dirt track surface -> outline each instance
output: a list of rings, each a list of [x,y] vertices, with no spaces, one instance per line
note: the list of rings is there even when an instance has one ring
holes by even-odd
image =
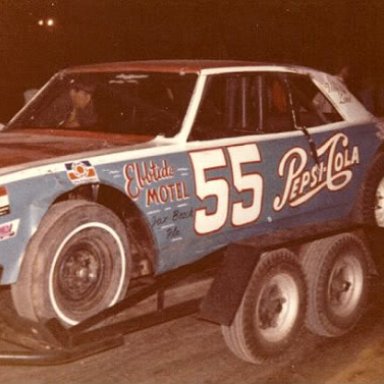
[[[0,372],[1,383],[14,384],[26,383],[31,384],[66,383],[92,383],[179,384],[231,384],[235,383],[250,384],[261,384],[301,383],[306,384],[383,383],[384,373],[383,363],[384,357],[384,301],[381,297],[384,292],[384,286],[377,288],[374,295],[375,300],[362,321],[352,333],[337,339],[325,339],[316,337],[304,331],[302,337],[297,340],[296,351],[289,361],[271,365],[265,364],[255,366],[239,360],[229,352],[222,339],[219,326],[198,320],[196,316],[185,317],[177,320],[126,336],[124,345],[115,349],[68,364],[57,366],[38,367],[2,366]],[[194,296],[199,292],[205,292],[206,284],[195,284],[189,289]],[[184,297],[188,295],[184,287],[173,292],[174,297]],[[0,347],[9,349],[9,345],[3,342]]]

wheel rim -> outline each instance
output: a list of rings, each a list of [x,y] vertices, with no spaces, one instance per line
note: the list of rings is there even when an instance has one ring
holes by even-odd
[[[272,277],[269,281],[263,288],[260,295],[256,308],[255,320],[259,331],[265,340],[269,342],[278,342],[286,337],[295,324],[299,308],[299,293],[298,288],[293,277],[285,273],[281,273]]]
[[[104,246],[97,240],[95,244],[88,241],[84,241],[71,247],[62,255],[63,261],[60,265],[59,270],[59,275],[57,281],[57,286],[62,296],[73,303],[79,302],[86,296],[94,295],[104,276],[104,265],[103,254],[109,250],[103,250]]]
[[[375,218],[376,222],[379,227],[384,227],[384,177],[380,182],[378,186],[376,191],[375,202],[375,206],[374,210]]]
[[[56,313],[60,319],[70,325],[78,324],[80,318],[87,317],[91,315],[106,296],[111,297],[107,306],[115,304],[119,297],[124,284],[126,264],[124,247],[117,233],[110,227],[102,223],[94,222],[77,227],[67,235],[56,251],[49,276],[49,297]],[[121,272],[114,292],[108,292],[108,283],[114,279],[114,263],[121,263]]]
[[[362,266],[357,258],[353,255],[345,255],[337,260],[331,271],[328,288],[328,300],[331,311],[336,315],[340,317],[345,317],[351,314],[358,305],[363,289],[364,279]]]

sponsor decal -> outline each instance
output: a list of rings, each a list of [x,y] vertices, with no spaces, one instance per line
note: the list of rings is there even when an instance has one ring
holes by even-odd
[[[0,227],[0,241],[2,241],[15,237],[17,233],[19,225],[20,219],[16,219],[9,222],[1,224]]]
[[[165,228],[165,226],[169,226],[173,225],[178,222],[188,219],[193,218],[193,210],[192,208],[189,208],[185,209],[176,209],[168,213],[164,214],[159,214],[161,215],[155,214],[151,219],[151,228],[156,228],[158,227]]]
[[[68,179],[75,185],[91,182],[97,182],[99,181],[96,170],[87,159],[82,161],[79,161],[67,163],[65,165],[66,170]]]
[[[342,189],[351,181],[353,173],[352,167],[359,164],[359,150],[357,146],[350,147],[348,138],[345,134],[339,133],[333,136],[317,149],[317,155],[321,161],[308,170],[307,164],[309,157],[306,151],[302,148],[296,147],[287,152],[282,158],[278,168],[278,173],[280,177],[285,179],[285,185],[283,193],[275,197],[273,205],[274,211],[279,211],[286,205],[293,207],[299,206],[307,201],[324,189],[334,192]]]
[[[2,216],[10,213],[10,206],[8,193],[6,187],[2,186],[0,186],[0,216]]]
[[[229,224],[234,227],[238,227],[257,222],[260,218],[263,205],[263,197],[266,193],[263,175],[258,172],[257,164],[263,162],[256,142],[249,144],[191,152],[190,156],[194,173],[196,196],[201,200],[201,206],[194,211],[194,223],[195,233],[203,235],[213,233],[220,230],[223,226]],[[324,142],[317,150],[318,163],[312,166],[308,163],[313,160],[303,147],[295,147],[284,153],[278,165],[278,175],[283,181],[283,192],[272,197],[273,209],[278,212],[287,206],[296,207],[308,201],[322,191],[326,189],[333,193],[346,187],[353,177],[353,168],[360,163],[359,146],[350,146],[348,137],[342,133],[337,133]],[[155,216],[152,222],[152,226],[167,224],[170,220],[163,217]],[[234,189],[242,198],[232,199]],[[220,170],[221,168],[223,173],[213,176],[212,170]],[[230,177],[226,176],[223,171],[229,168],[231,172]],[[247,172],[244,164],[254,164]],[[270,216],[266,221],[271,221]]]
[[[176,168],[168,164],[167,160],[164,160],[159,164],[153,161],[134,162],[126,164],[124,168],[124,174],[126,182],[125,189],[128,196],[136,201],[142,194],[145,194],[145,202],[147,207],[154,205],[162,205],[167,203],[189,199],[189,195],[184,181],[175,181],[176,173]]]
[[[165,208],[164,211],[160,210],[149,212],[151,216],[150,223],[152,229],[158,231],[156,230],[161,230],[165,232],[166,239],[173,242],[178,241],[183,239],[182,235],[182,231],[179,225],[182,221],[189,220],[193,219],[193,209],[186,204],[179,204],[175,210],[169,207]]]
[[[326,75],[320,81],[322,85],[325,89],[327,94],[333,94],[333,97],[338,103],[342,104],[346,104],[352,102],[352,98],[346,87],[343,85],[342,81],[336,81],[333,77]]]

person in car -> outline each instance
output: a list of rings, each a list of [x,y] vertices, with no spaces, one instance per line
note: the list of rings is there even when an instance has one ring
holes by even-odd
[[[89,127],[95,125],[97,121],[97,117],[94,106],[93,98],[93,94],[95,87],[91,84],[80,82],[73,82],[70,84],[69,95],[71,103],[71,109],[68,114],[66,118],[62,123],[62,126],[68,128],[80,128]]]

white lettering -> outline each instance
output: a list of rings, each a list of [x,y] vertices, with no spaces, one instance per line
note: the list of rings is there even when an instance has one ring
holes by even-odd
[[[317,149],[317,154],[319,158],[325,159],[308,170],[308,156],[306,152],[303,148],[293,148],[284,155],[279,165],[279,176],[285,178],[285,187],[282,195],[277,195],[274,200],[273,206],[276,211],[280,211],[286,204],[292,207],[298,206],[307,201],[323,189],[327,188],[331,191],[338,191],[345,187],[350,181],[353,174],[351,168],[354,165],[359,164],[359,150],[357,146],[350,148],[348,138],[345,134],[339,133],[333,136]]]

